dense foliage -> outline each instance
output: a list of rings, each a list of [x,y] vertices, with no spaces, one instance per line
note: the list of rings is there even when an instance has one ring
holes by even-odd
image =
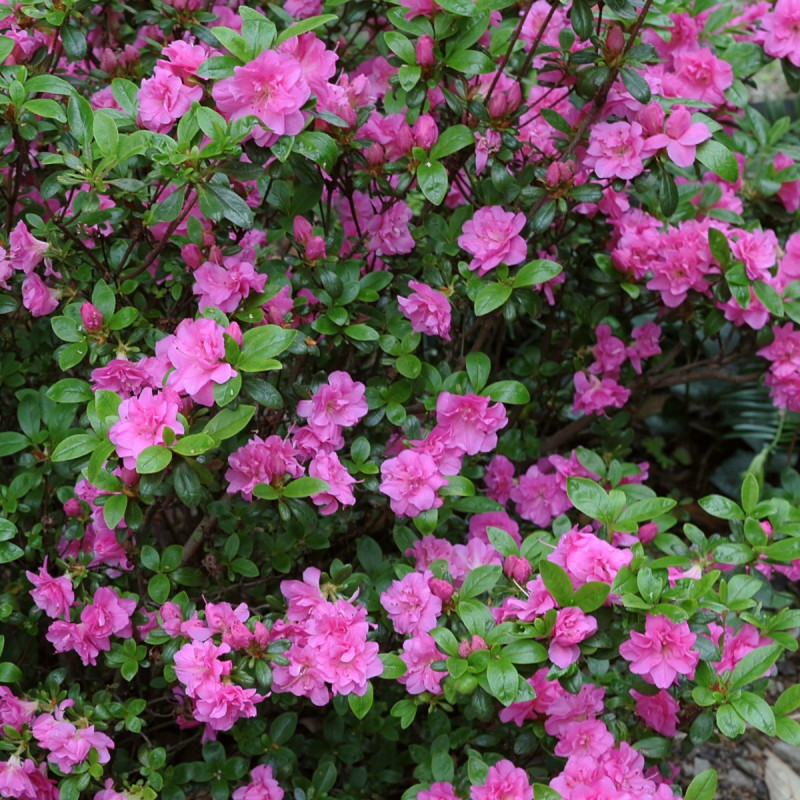
[[[754,729],[800,746],[800,686],[770,694],[769,681],[800,629],[800,474],[792,467],[800,387],[800,141],[790,115],[748,102],[761,70],[800,87],[800,0],[749,3],[670,0],[288,0],[282,3],[5,0],[0,28],[0,195],[5,223],[0,237],[0,631],[0,795],[28,800],[406,798],[425,800],[665,800],[682,794],[681,762],[694,746]],[[717,782],[711,771],[698,775],[683,797],[710,800]]]

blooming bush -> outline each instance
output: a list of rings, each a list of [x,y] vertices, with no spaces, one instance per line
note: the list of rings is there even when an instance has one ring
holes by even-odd
[[[284,4],[164,0],[120,2],[9,0],[2,6],[0,89],[4,228],[0,237],[0,555],[4,585],[0,599],[0,796],[31,800],[366,798],[437,800],[711,800],[717,777],[708,770],[687,786],[679,769],[693,746],[753,729],[799,746],[798,687],[774,694],[768,681],[800,630],[800,476],[782,430],[800,409],[800,141],[789,117],[751,106],[748,93],[760,71],[779,59],[790,88],[800,87],[799,3],[592,0],[288,0]],[[703,412],[742,389],[767,416],[752,423]],[[713,474],[691,455],[697,431],[728,466]]]

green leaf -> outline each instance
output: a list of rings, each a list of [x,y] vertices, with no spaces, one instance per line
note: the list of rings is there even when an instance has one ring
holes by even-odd
[[[21,433],[8,431],[0,434],[0,457],[11,455],[16,453],[31,446],[31,443],[27,436]]]
[[[560,274],[562,270],[562,266],[553,261],[544,259],[539,259],[527,263],[518,269],[512,280],[513,288],[523,288],[543,284]]]
[[[171,463],[173,454],[171,450],[161,445],[154,445],[144,449],[139,455],[136,462],[136,471],[140,474],[151,474],[161,472]]]
[[[234,436],[245,428],[255,413],[255,406],[241,404],[235,409],[225,408],[218,412],[206,425],[203,432],[218,441],[223,441]]]
[[[242,380],[241,373],[237,373],[231,378],[223,384],[214,384],[212,391],[215,403],[221,408],[231,403],[239,394],[242,384]],[[280,366],[279,362],[267,360],[264,364],[274,363]]]
[[[730,702],[736,711],[745,721],[758,730],[770,736],[774,736],[776,732],[776,721],[773,711],[764,699],[752,692],[745,691],[731,697]]]
[[[101,440],[95,434],[76,434],[63,439],[56,447],[51,455],[51,461],[56,462],[60,462],[82,457],[92,452]]]
[[[217,40],[220,44],[242,62],[247,62],[251,60],[251,52],[244,38],[234,30],[223,26],[210,27],[209,31]]]
[[[574,601],[581,610],[586,613],[590,613],[602,607],[606,600],[610,592],[610,586],[605,583],[597,581],[588,582],[579,588],[575,594]]]
[[[476,9],[474,0],[444,0],[438,3],[444,10],[456,15],[470,17],[476,14]]]
[[[530,394],[527,388],[520,381],[508,380],[492,383],[480,392],[484,396],[490,397],[493,401],[513,405],[524,405],[530,401]]]
[[[491,590],[500,578],[502,574],[502,566],[495,564],[493,565],[483,565],[475,568],[468,573],[459,591],[459,598],[473,598]]]
[[[593,17],[591,0],[574,0],[569,14],[573,29],[580,39],[585,40],[591,36],[594,22]]]
[[[438,206],[443,202],[449,189],[448,173],[444,166],[438,161],[427,161],[425,162],[420,162],[417,169],[417,177],[420,189],[425,197],[433,204]]]
[[[411,41],[404,35],[396,31],[386,31],[384,34],[384,40],[391,51],[407,64],[412,65],[416,64],[416,55],[415,48]]]
[[[502,656],[513,664],[530,664],[541,663],[547,660],[548,656],[547,649],[540,643],[531,639],[516,640],[502,648]]]
[[[646,520],[651,520],[668,512],[676,506],[676,501],[671,498],[647,498],[634,502],[627,506],[620,516],[618,521],[635,522],[640,522]]]
[[[22,680],[23,676],[22,670],[16,665],[10,662],[2,662],[0,665],[0,683],[4,684],[18,682]]]
[[[644,78],[631,68],[623,67],[620,73],[621,78],[624,85],[633,98],[644,104],[650,103],[651,93],[649,85]]]
[[[109,113],[99,108],[94,114],[93,129],[93,135],[101,153],[105,156],[116,156],[119,144],[119,134],[116,123]]]
[[[367,682],[367,691],[361,696],[354,694],[348,694],[348,703],[350,708],[358,720],[363,719],[368,713],[372,706],[374,694],[373,687],[371,682]]]
[[[447,66],[456,71],[471,76],[479,74],[486,74],[495,70],[496,66],[493,60],[484,53],[476,50],[465,49],[455,51],[446,58],[445,62]]]
[[[290,498],[303,498],[312,496],[327,491],[330,487],[328,483],[322,479],[310,477],[302,477],[288,483],[283,489],[282,496]]]
[[[215,184],[207,184],[198,188],[201,210],[213,219],[218,220],[223,216],[236,226],[247,229],[251,229],[254,223],[252,211],[245,201],[235,192],[229,188]],[[213,196],[213,202],[209,199]],[[204,200],[206,205],[204,209]]]
[[[92,292],[92,302],[98,309],[101,313],[104,319],[109,319],[113,315],[116,304],[116,295],[114,289],[101,279],[96,283]]]
[[[567,480],[567,490],[570,501],[575,508],[595,520],[600,520],[605,514],[609,501],[608,495],[605,490],[594,481],[586,478],[570,477]]]
[[[41,93],[59,95],[71,95],[75,93],[74,87],[63,79],[51,74],[40,74],[34,76],[26,81],[25,86],[25,90],[29,93]]]
[[[66,378],[56,382],[46,393],[47,397],[57,403],[79,403],[86,402],[92,399],[94,395],[90,386],[86,381],[74,378]]]
[[[514,555],[519,555],[519,549],[513,537],[506,531],[500,528],[489,526],[487,528],[487,535],[492,546],[503,556]]]
[[[339,157],[339,148],[334,139],[329,135],[320,131],[306,131],[295,138],[293,149],[314,163],[318,165],[327,173],[331,173]]]
[[[477,352],[472,352],[467,355],[465,360],[467,373],[474,392],[479,392],[483,389],[487,382],[491,372],[491,361],[485,353]]]
[[[559,605],[563,607],[573,606],[574,602],[574,593],[572,583],[565,570],[556,564],[543,558],[539,563],[539,570],[543,581],[547,589]]]
[[[420,374],[422,369],[422,363],[418,357],[412,354],[406,354],[396,359],[395,367],[401,375],[412,380],[417,378]]]
[[[250,329],[244,333],[240,357],[236,364],[237,368],[245,372],[256,372],[274,369],[275,357],[290,347],[296,337],[297,331],[292,329],[287,329],[274,325],[265,325]]]
[[[217,445],[217,441],[211,436],[206,433],[199,433],[186,436],[176,441],[172,448],[174,452],[184,456],[195,456],[200,455],[212,449]]]
[[[18,559],[24,555],[24,550],[15,544],[9,541],[2,541],[0,544],[0,564],[8,563]]]
[[[742,543],[725,543],[714,545],[713,554],[714,560],[722,564],[746,564],[750,562],[755,558],[755,554],[751,547]]]
[[[519,675],[515,667],[510,660],[500,657],[491,657],[486,672],[487,683],[491,694],[505,706],[509,706],[516,699],[519,685]]]
[[[737,664],[731,675],[728,685],[729,691],[742,687],[763,676],[779,658],[784,649],[781,645],[775,644],[758,648],[745,655]]]
[[[33,99],[28,101],[24,105],[24,109],[43,118],[56,120],[65,124],[67,120],[64,106],[52,99]]]
[[[684,796],[684,800],[713,800],[717,786],[717,773],[714,769],[709,769],[697,774],[688,787]]]
[[[475,142],[475,135],[466,125],[460,124],[446,128],[440,135],[436,142],[430,150],[430,154],[431,158],[439,160],[457,151],[467,147],[474,146]]]
[[[800,707],[800,684],[795,684],[784,690],[775,702],[774,709],[775,714],[781,716],[789,714]]]
[[[474,305],[474,311],[476,316],[483,316],[492,312],[504,305],[510,297],[512,292],[511,286],[499,283],[490,283],[481,287],[475,298]]]
[[[163,574],[155,574],[149,581],[147,587],[147,592],[150,598],[157,604],[162,605],[165,603],[169,596],[171,588],[169,578]]]
[[[344,333],[349,337],[357,341],[377,341],[380,337],[377,331],[373,328],[365,324],[360,323],[349,325],[344,329]]]
[[[280,34],[275,42],[276,47],[289,39],[339,20],[339,15],[333,14],[325,14],[310,17],[296,23],[287,28]]]
[[[103,514],[105,523],[109,529],[114,530],[123,518],[127,509],[128,501],[127,495],[123,494],[110,495],[103,506]]]
[[[730,183],[736,183],[739,177],[738,164],[732,152],[721,143],[711,139],[701,144],[697,149],[697,160],[709,170],[724,180]]]
[[[733,501],[721,495],[710,495],[702,498],[698,501],[701,508],[711,515],[718,518],[728,520],[745,520],[745,515],[740,507]]]
[[[719,706],[716,712],[716,722],[718,730],[729,738],[735,738],[744,733],[746,729],[746,723],[728,702]]]

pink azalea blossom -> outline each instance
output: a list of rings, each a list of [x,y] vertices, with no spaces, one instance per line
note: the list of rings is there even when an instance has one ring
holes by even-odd
[[[630,395],[630,389],[620,385],[613,378],[607,377],[600,378],[594,375],[587,376],[585,372],[577,372],[574,376],[575,395],[573,405],[574,413],[600,414],[609,408],[620,408],[625,405]]]
[[[250,773],[250,783],[235,790],[232,794],[232,800],[281,800],[284,796],[284,791],[273,777],[272,765],[262,765],[255,767]]]
[[[341,463],[336,453],[319,453],[309,463],[308,472],[311,477],[318,478],[326,481],[329,488],[312,496],[313,503],[320,508],[320,515],[332,515],[338,510],[340,504],[344,506],[351,506],[355,504],[355,498],[351,486],[358,482]]]
[[[490,398],[473,394],[462,396],[443,391],[438,397],[436,406],[437,424],[449,433],[450,441],[469,455],[492,451],[497,445],[497,431],[506,426],[508,421],[504,406],[500,402],[490,406]]]
[[[432,636],[427,633],[422,633],[405,640],[403,644],[403,652],[399,656],[407,666],[406,674],[398,678],[398,682],[405,685],[408,693],[414,695],[427,691],[438,696],[443,692],[439,684],[448,672],[434,671],[430,665],[435,661],[443,660],[447,657],[439,651]]]
[[[511,492],[515,484],[515,470],[514,465],[507,457],[500,455],[495,455],[486,468],[484,478],[487,488],[487,495],[502,505],[508,502]]]
[[[523,237],[519,235],[526,222],[525,216],[521,213],[506,212],[499,206],[486,206],[477,210],[472,219],[464,223],[461,234],[458,239],[458,245],[474,257],[469,265],[470,270],[476,270],[482,276],[502,263],[512,266],[521,263],[527,256],[527,246]]]
[[[634,178],[643,172],[644,167],[642,162],[644,143],[641,125],[636,122],[630,123],[621,121],[612,123],[598,123],[592,127],[588,148],[584,157],[584,164],[593,169],[598,178],[619,178],[628,180]]]
[[[30,272],[25,278],[22,285],[22,298],[23,306],[35,317],[45,316],[51,313],[58,305],[61,295],[61,291],[47,286],[39,275]]]
[[[677,165],[681,167],[689,167],[695,162],[697,145],[711,138],[712,134],[704,122],[692,123],[690,111],[682,107],[676,107],[667,119],[666,128],[666,133],[658,133],[647,138],[645,142],[645,151],[648,156],[654,154],[659,150],[666,148],[669,158]]]
[[[225,474],[225,478],[228,482],[227,493],[232,494],[239,492],[247,500],[252,500],[253,490],[257,484],[272,484],[282,482],[287,475],[292,478],[299,478],[303,473],[303,468],[297,460],[297,452],[291,444],[276,434],[263,439],[256,436],[230,455],[228,461],[229,467]]]
[[[43,259],[49,248],[49,243],[35,238],[30,233],[24,221],[20,220],[9,235],[9,258],[14,269],[22,271],[26,276],[30,275]]]
[[[256,273],[254,266],[245,260],[231,259],[222,265],[208,261],[202,264],[194,273],[195,284],[192,293],[200,295],[198,305],[201,311],[210,306],[215,306],[227,314],[236,310],[243,299],[253,292],[263,292],[267,279],[266,275]]]
[[[695,648],[696,635],[690,631],[687,622],[676,623],[666,617],[647,614],[644,634],[632,630],[629,641],[623,642],[619,650],[622,657],[630,662],[630,670],[661,689],[665,689],[672,685],[681,674],[692,679],[699,659],[699,654]]]
[[[677,731],[679,704],[666,690],[662,689],[653,695],[645,695],[631,688],[630,693],[636,702],[636,714],[643,719],[646,725],[656,732],[668,737],[674,737]]]
[[[415,248],[415,242],[408,228],[408,222],[413,218],[413,212],[403,200],[395,201],[387,210],[375,214],[369,221],[366,228],[369,238],[367,245],[369,251],[381,256],[401,255],[409,253]]]
[[[122,401],[119,407],[119,421],[112,426],[109,432],[109,439],[115,445],[117,453],[123,460],[126,468],[135,469],[138,456],[149,446],[164,445],[164,432],[168,427],[174,434],[184,434],[184,425],[176,418],[180,408],[177,395],[172,391],[168,390],[158,393],[147,387],[138,397],[132,397]]]
[[[614,746],[614,736],[602,721],[594,719],[571,722],[566,725],[563,736],[556,745],[554,751],[556,755],[564,757],[577,756],[585,756],[596,759]]]
[[[56,578],[50,575],[47,570],[47,557],[45,557],[44,563],[37,574],[26,570],[27,579],[35,586],[30,593],[36,605],[52,618],[63,616],[69,620],[69,611],[75,600],[73,587],[69,576],[65,575]]]
[[[778,58],[787,58],[795,66],[800,66],[800,2],[796,0],[778,0],[771,12],[766,14],[762,19],[762,28],[767,34],[764,44],[764,50],[768,55]]]
[[[504,759],[489,768],[485,784],[481,786],[471,786],[470,795],[471,800],[533,800],[534,791],[526,773],[523,769],[515,767],[512,762]]]
[[[433,573],[426,569],[424,573],[414,572],[409,573],[400,580],[395,580],[381,596],[381,604],[386,610],[394,628],[397,633],[415,635],[428,632],[436,626],[438,617],[442,610],[442,601],[431,593],[429,582],[433,577]]]
[[[577,661],[580,656],[580,649],[577,644],[597,632],[597,622],[595,618],[585,614],[576,606],[558,610],[548,653],[550,660],[559,668],[564,669]]]
[[[203,95],[203,89],[200,85],[188,86],[173,72],[160,66],[156,66],[151,77],[143,81],[137,95],[139,102],[139,118],[143,126],[149,130],[159,133],[168,133],[176,121],[186,114],[194,101],[199,101]]]
[[[380,491],[390,498],[390,505],[393,512],[399,516],[415,517],[424,511],[440,507],[444,502],[436,493],[438,489],[447,484],[447,479],[441,475],[432,457],[412,450],[404,450],[395,458],[385,460],[381,465],[382,481],[380,485]]]
[[[709,47],[690,50],[683,50],[675,54],[673,71],[665,75],[663,83],[663,94],[668,97],[680,97],[696,99],[718,106],[725,104],[724,92],[733,85],[734,76],[731,64],[717,57]]]
[[[453,785],[448,782],[436,782],[431,785],[430,789],[426,790],[420,790],[417,796],[417,800],[459,800],[454,791]]]
[[[425,334],[439,336],[450,342],[451,309],[450,303],[445,294],[417,281],[409,281],[409,288],[413,291],[409,297],[398,297],[398,305],[402,313],[411,323],[413,330]]]
[[[234,67],[233,76],[217,82],[212,89],[212,94],[220,113],[233,120],[250,115],[257,117],[266,127],[271,135],[255,137],[259,144],[270,147],[281,135],[293,136],[301,132],[305,123],[305,116],[301,110],[311,94],[311,89],[303,74],[301,65],[294,56],[272,50],[265,50],[252,61],[242,66]]]

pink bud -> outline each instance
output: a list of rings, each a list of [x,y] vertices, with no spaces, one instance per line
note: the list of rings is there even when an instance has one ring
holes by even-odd
[[[438,127],[434,119],[429,114],[424,114],[419,117],[413,127],[413,133],[416,146],[428,150],[435,144],[438,139],[439,135]]]
[[[434,46],[434,41],[431,36],[426,34],[421,36],[418,40],[416,46],[416,56],[417,64],[421,67],[431,67],[435,65]]]
[[[647,523],[639,527],[638,532],[638,538],[644,545],[654,540],[658,534],[658,526],[652,522],[651,523]]]
[[[321,236],[312,236],[305,245],[305,254],[308,261],[317,261],[326,257],[326,248],[324,240]]]
[[[622,29],[616,25],[612,25],[608,31],[605,47],[605,52],[607,56],[614,57],[619,55],[623,52],[625,45],[625,38]]]
[[[181,255],[183,259],[190,268],[194,270],[201,266],[206,260],[199,246],[193,243],[189,243],[181,248]]]
[[[100,330],[103,325],[103,316],[99,309],[90,302],[84,302],[81,307],[80,312],[84,326],[88,332],[94,332]]]
[[[64,505],[64,512],[66,516],[71,518],[80,517],[82,514],[82,508],[80,500],[76,498],[70,498]]]
[[[483,638],[477,635],[473,635],[470,641],[463,641],[459,643],[458,654],[461,658],[466,658],[473,652],[480,650],[488,650],[488,646]]]
[[[230,323],[228,327],[224,329],[224,332],[232,337],[241,348],[243,341],[243,337],[241,329],[238,323],[234,321]]]
[[[440,599],[445,604],[450,601],[455,591],[453,586],[448,581],[441,579],[432,578],[428,584],[429,588],[433,595]]]
[[[530,562],[526,559],[522,557],[514,555],[510,555],[505,558],[503,566],[504,571],[507,577],[520,583],[524,583],[531,577],[532,569]]]
[[[487,107],[491,117],[496,119],[505,117],[517,109],[521,102],[522,97],[519,85],[515,83],[505,92],[495,90],[488,103]]]
[[[547,167],[545,179],[546,185],[550,188],[554,188],[569,182],[573,176],[573,170],[571,162],[553,162]]]
[[[369,164],[375,166],[382,165],[385,161],[385,152],[383,146],[376,142],[372,142],[367,151],[366,157]]]
[[[313,228],[308,220],[301,216],[295,216],[293,223],[293,231],[294,237],[298,243],[305,245],[313,235]]]
[[[665,115],[664,111],[658,103],[654,102],[650,102],[638,112],[637,120],[642,126],[644,136],[651,136],[663,133],[664,127]]]

